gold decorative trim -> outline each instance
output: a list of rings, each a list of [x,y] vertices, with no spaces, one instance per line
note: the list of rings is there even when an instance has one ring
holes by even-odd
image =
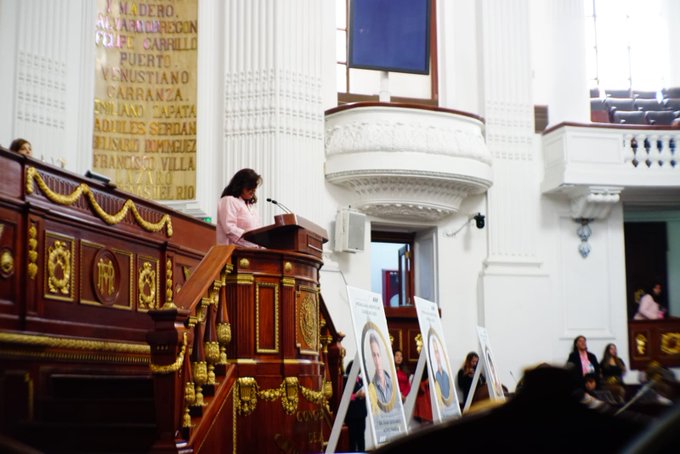
[[[0,348],[0,358],[41,361],[45,360],[54,361],[75,361],[83,363],[87,362],[98,363],[104,363],[120,365],[145,365],[149,363],[149,356],[143,357],[129,356],[129,354],[110,353],[74,352],[52,351],[42,351],[6,349]]]
[[[277,284],[273,283],[260,282],[256,286],[255,304],[256,318],[256,353],[279,353],[280,346],[279,345],[279,288]],[[265,349],[260,347],[260,289],[264,287],[269,287],[274,289],[274,349]]]
[[[14,258],[11,252],[7,249],[2,251],[0,255],[0,273],[4,276],[2,277],[7,277],[11,276],[14,272]]]
[[[310,403],[322,406],[330,413],[330,409],[328,399],[332,393],[332,388],[330,388],[325,380],[322,384],[320,391],[315,391],[300,385],[297,377],[284,377],[279,387],[264,390],[260,390],[258,383],[254,377],[242,377],[237,380],[234,401],[234,406],[238,414],[245,416],[249,415],[256,409],[258,399],[269,401],[274,401],[281,398],[281,403],[284,413],[291,415],[295,413],[299,405],[300,394]]]
[[[149,365],[151,372],[155,374],[167,374],[177,372],[182,366],[184,360],[184,356],[186,351],[187,341],[187,334],[186,330],[183,334],[183,340],[182,347],[179,354],[174,362],[166,365],[158,365],[151,363]]]
[[[6,343],[26,345],[33,347],[72,349],[102,351],[133,354],[150,354],[150,346],[146,344],[137,344],[118,342],[92,340],[44,336],[14,333],[7,333],[0,332],[0,343]]]
[[[140,308],[147,309],[156,309],[156,270],[153,269],[152,263],[148,261],[144,261],[142,265],[142,269],[139,273],[138,282],[138,301]],[[147,288],[149,292],[145,293],[145,288]]]
[[[38,270],[37,262],[36,264],[38,255],[37,248],[38,244],[37,237],[37,231],[36,226],[32,224],[28,229],[28,256],[27,273],[30,279],[34,280]]]
[[[672,355],[676,355],[680,354],[680,333],[676,332],[666,332],[661,335],[661,351],[665,354]]]
[[[238,285],[252,285],[255,281],[254,275],[250,274],[237,274],[235,275],[230,275],[226,277],[226,282],[231,284],[235,283]]]
[[[295,287],[296,282],[294,278],[287,277],[283,277],[281,280],[281,282],[282,286],[287,287]]]
[[[635,337],[636,353],[638,354],[635,356],[643,356],[647,354],[647,348],[648,340],[646,335],[642,333],[638,333]]]
[[[289,273],[293,268],[291,262],[287,261],[284,264],[284,272]]]
[[[108,213],[98,204],[94,193],[87,184],[81,183],[70,195],[63,195],[52,191],[44,181],[36,168],[31,166],[26,169],[26,193],[31,195],[34,191],[33,181],[35,180],[38,186],[48,199],[54,203],[62,205],[72,205],[84,194],[96,214],[109,225],[114,225],[120,223],[131,209],[134,218],[138,224],[145,230],[152,232],[157,232],[161,230],[165,227],[167,236],[171,237],[173,233],[171,218],[168,214],[164,214],[159,222],[154,223],[144,220],[140,214],[136,205],[131,199],[126,200],[122,208],[116,213],[112,215]]]
[[[43,262],[44,272],[44,287],[43,292],[45,298],[63,301],[73,302],[74,300],[77,272],[75,260],[76,256],[75,245],[75,238],[54,232],[45,232],[44,257]],[[61,277],[58,276],[58,270],[61,270]]]
[[[174,292],[173,287],[173,263],[171,259],[167,257],[166,264],[166,283],[165,281],[166,289],[165,294],[166,300],[161,309],[166,310],[177,308],[173,301]]]

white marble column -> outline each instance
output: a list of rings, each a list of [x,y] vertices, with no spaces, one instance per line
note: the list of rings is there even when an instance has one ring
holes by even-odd
[[[590,119],[589,88],[587,84],[585,44],[585,28],[583,0],[552,0],[545,3],[549,15],[547,19],[549,26],[545,40],[549,45],[545,48],[545,52],[550,61],[548,78],[551,82],[549,101],[549,124],[554,125],[567,121],[587,123]]]
[[[224,185],[235,171],[244,167],[252,167],[263,175],[264,183],[258,194],[262,204],[260,208],[265,223],[281,210],[265,203],[265,198],[270,197],[282,202],[293,211],[314,221],[323,192],[312,188],[323,188],[323,110],[321,92],[322,4],[317,0],[230,0],[227,5],[225,25],[224,122],[224,158],[222,168]]]
[[[480,51],[481,64],[483,116],[486,120],[486,141],[494,159],[494,184],[488,192],[488,226],[489,238],[487,267],[536,265],[538,261],[536,249],[536,224],[535,220],[537,209],[536,190],[537,184],[535,151],[533,146],[534,134],[531,63],[530,58],[530,40],[528,0],[483,0],[479,17],[483,36]]]

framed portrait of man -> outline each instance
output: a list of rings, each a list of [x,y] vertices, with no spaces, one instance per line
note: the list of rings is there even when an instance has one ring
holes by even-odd
[[[356,358],[361,366],[361,372],[367,392],[368,425],[376,448],[407,432],[407,428],[402,400],[399,391],[393,354],[382,298],[380,294],[348,286],[347,288],[354,335],[347,337],[348,342],[353,336],[357,352]]]
[[[420,330],[423,337],[423,349],[421,353],[427,361],[429,386],[431,391],[431,401],[433,418],[437,423],[449,418],[460,417],[462,414],[452,373],[445,339],[438,310],[436,303],[415,296],[415,304]]]
[[[396,382],[396,372],[394,363],[391,359],[391,354],[388,354],[388,345],[384,336],[380,329],[373,322],[367,322],[362,331],[362,342],[364,353],[364,366],[367,372],[368,382],[368,395],[371,405],[375,411],[390,412],[394,407],[398,393],[398,385]]]

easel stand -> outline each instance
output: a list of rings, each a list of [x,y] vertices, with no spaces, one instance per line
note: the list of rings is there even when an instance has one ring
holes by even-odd
[[[329,454],[335,452],[339,438],[344,422],[347,411],[351,398],[356,380],[361,368],[360,360],[358,354],[356,354],[345,384],[344,389],[335,419],[327,445],[325,453]]]
[[[472,382],[469,390],[465,404],[463,409],[463,413],[467,412],[470,407],[475,394],[476,388],[477,390],[477,385],[481,371],[484,367],[479,365],[476,367]]]

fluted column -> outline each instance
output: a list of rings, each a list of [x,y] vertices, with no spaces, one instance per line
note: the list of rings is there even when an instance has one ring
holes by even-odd
[[[15,109],[15,136],[23,137],[32,142],[35,157],[39,158],[52,155],[56,149],[58,154],[63,148],[65,123],[66,119],[68,27],[67,13],[69,9],[67,0],[31,0],[22,2],[18,7],[17,21],[16,72],[14,97]]]
[[[243,167],[253,167],[264,176],[264,184],[260,191],[261,200],[269,196],[281,201],[295,212],[313,219],[314,210],[320,200],[320,191],[309,191],[308,188],[323,187],[323,110],[321,96],[321,2],[314,0],[291,0],[284,2],[273,0],[229,0],[227,7],[225,24],[226,32],[224,90],[224,161],[223,170],[225,181],[237,170]],[[263,220],[268,221],[275,212],[274,207],[262,203]]]
[[[483,101],[487,145],[494,159],[494,184],[488,192],[488,209],[489,247],[487,266],[534,266],[538,260],[535,241],[537,224],[526,220],[535,218],[537,210],[535,164],[533,141],[533,104],[531,82],[529,8],[527,0],[483,0],[480,17],[483,36],[481,52],[483,87]]]

